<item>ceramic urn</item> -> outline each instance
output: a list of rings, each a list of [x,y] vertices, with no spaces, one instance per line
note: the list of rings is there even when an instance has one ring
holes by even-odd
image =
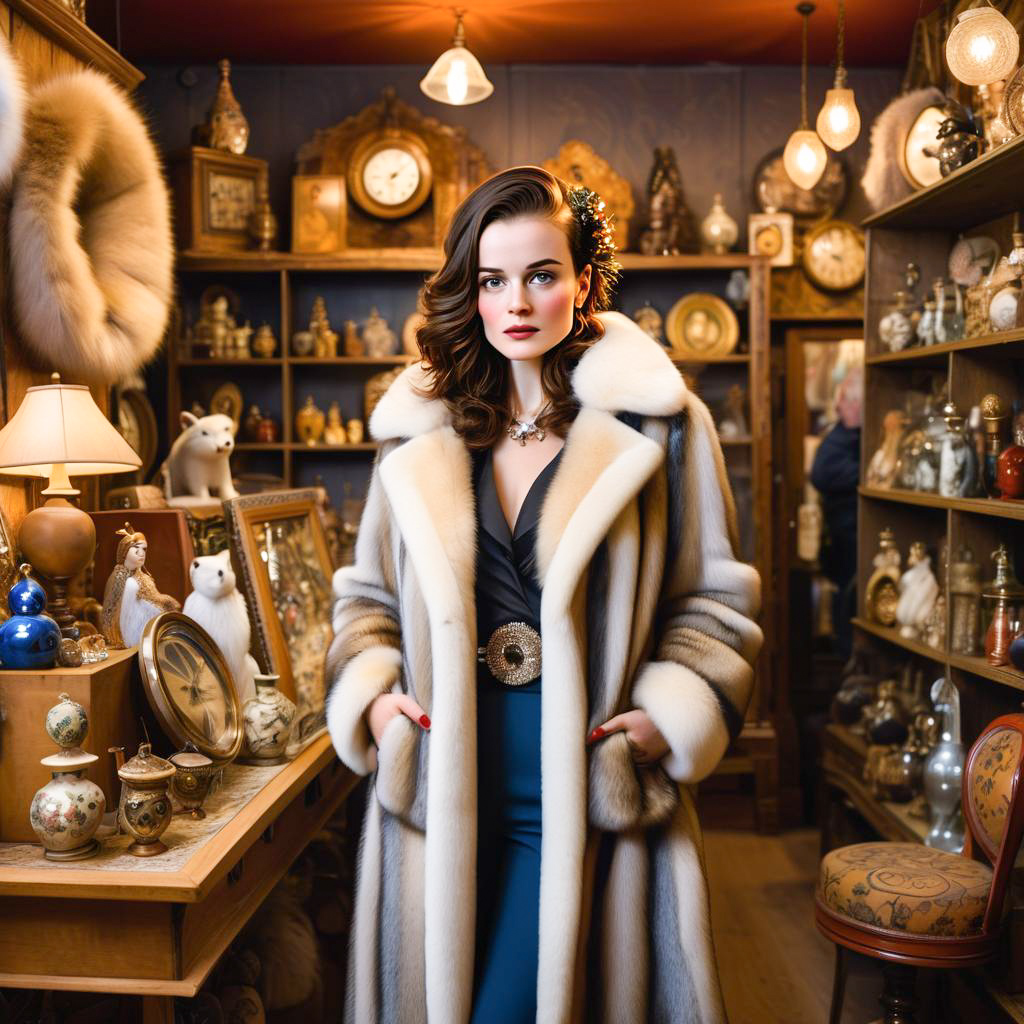
[[[118,815],[120,825],[134,840],[127,852],[137,856],[151,856],[164,852],[167,848],[160,838],[171,820],[172,808],[168,787],[176,771],[175,766],[163,758],[153,754],[149,743],[142,743],[136,755],[118,768],[118,774],[123,782]]]

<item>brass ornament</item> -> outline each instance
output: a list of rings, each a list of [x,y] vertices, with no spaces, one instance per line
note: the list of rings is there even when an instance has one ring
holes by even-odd
[[[478,649],[478,658],[486,663],[493,676],[505,685],[516,687],[528,684],[541,675],[541,638],[539,633],[526,623],[516,621],[505,624],[493,632],[486,645]]]

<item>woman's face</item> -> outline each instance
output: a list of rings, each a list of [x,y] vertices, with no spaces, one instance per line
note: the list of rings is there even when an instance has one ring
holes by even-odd
[[[579,276],[574,271],[567,236],[555,222],[543,217],[527,216],[490,223],[481,234],[479,245],[478,308],[488,342],[509,360],[537,359],[555,347],[570,334],[573,324],[573,310],[582,306],[589,292],[591,273],[589,264]]]
[[[138,541],[131,545],[126,553],[124,564],[127,569],[132,570],[142,567],[146,561],[147,543],[143,541]]]

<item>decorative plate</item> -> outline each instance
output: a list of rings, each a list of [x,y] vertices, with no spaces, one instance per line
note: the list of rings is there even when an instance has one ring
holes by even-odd
[[[834,153],[828,152],[826,168],[818,184],[811,190],[801,189],[790,180],[784,169],[782,159],[783,151],[781,147],[768,153],[758,164],[753,175],[753,197],[757,208],[764,212],[787,212],[802,220],[815,220],[830,218],[845,202],[848,189],[848,173],[844,161]]]
[[[736,316],[724,300],[714,294],[697,292],[684,296],[676,302],[666,317],[666,333],[674,352],[678,357],[700,361],[720,358],[733,352],[739,339],[739,326]]]
[[[175,747],[181,749],[188,741],[220,767],[230,762],[239,754],[243,740],[241,709],[227,665],[216,643],[198,623],[179,612],[165,612],[151,620],[145,628],[138,651],[138,658],[148,701],[162,728]]]

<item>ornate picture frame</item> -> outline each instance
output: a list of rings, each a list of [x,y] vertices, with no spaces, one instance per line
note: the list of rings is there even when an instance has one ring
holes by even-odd
[[[333,635],[331,623],[333,563],[318,509],[318,492],[311,488],[240,496],[223,502],[239,587],[246,598],[253,629],[253,653],[264,671],[280,674],[279,688],[296,703],[297,711],[289,753],[294,754],[326,730],[326,682],[324,674],[326,655]]]
[[[345,177],[338,175],[297,175],[292,177],[292,228],[291,251],[296,253],[319,254],[329,254],[341,252],[344,248],[347,225],[347,195]]]

